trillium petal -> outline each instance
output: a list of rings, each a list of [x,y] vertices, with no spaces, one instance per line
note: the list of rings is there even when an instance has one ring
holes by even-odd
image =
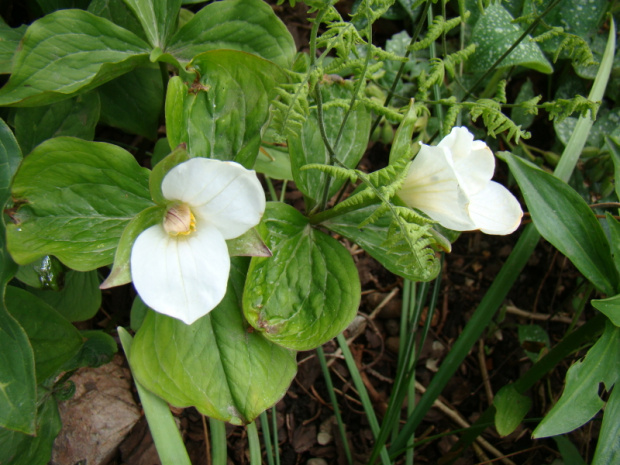
[[[142,232],[133,245],[131,256],[131,272],[135,288],[144,302],[156,311],[181,320],[189,325],[210,311],[222,300],[226,291],[230,267],[230,260],[225,240],[216,228],[204,226],[188,236],[174,237],[166,233],[161,225],[156,225]]]
[[[173,168],[164,178],[162,184],[162,192],[165,198],[185,202],[190,206],[197,220],[197,228],[205,224],[218,229],[224,239],[231,239],[239,236],[259,223],[265,209],[265,197],[264,192],[255,172],[235,163],[203,158],[194,158]]]
[[[484,142],[473,140],[473,135],[465,127],[456,127],[437,145],[451,151],[454,168],[461,186],[468,196],[474,195],[482,190],[492,178],[495,168],[495,159],[492,152]]]
[[[467,212],[468,199],[461,188],[449,158],[449,154],[445,148],[423,145],[410,167],[408,175],[398,195],[409,206],[421,210],[434,220],[451,229],[464,231],[477,228],[470,219]]]
[[[476,228],[487,234],[504,235],[514,232],[519,227],[523,213],[520,205],[517,199],[504,186],[492,181],[487,184],[484,190],[475,195],[470,198],[469,214],[476,225]]]

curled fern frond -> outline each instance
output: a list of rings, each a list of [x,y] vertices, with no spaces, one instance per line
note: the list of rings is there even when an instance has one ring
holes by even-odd
[[[428,75],[421,73],[420,76],[420,80],[419,91],[424,92],[428,90],[428,89],[435,84],[442,84],[445,76],[445,70],[444,61],[438,58],[430,59],[430,70]]]
[[[451,128],[455,126],[459,114],[463,106],[456,104],[456,100],[457,99],[453,98],[455,103],[449,106],[445,114],[443,122],[443,128]]]
[[[526,139],[530,137],[530,133],[521,129],[521,125],[516,125],[512,120],[502,113],[500,103],[491,99],[480,99],[473,103],[464,103],[463,106],[469,106],[469,109],[472,121],[476,121],[481,115],[488,133],[495,138],[497,134],[508,131],[508,139],[514,138],[517,143],[520,138]]]
[[[292,84],[283,84],[276,88],[277,98],[272,101],[271,113],[272,117],[271,125],[277,137],[279,143],[286,140],[287,134],[291,131],[297,133],[300,131],[309,113],[308,96],[308,85],[304,80],[303,82]]]
[[[506,88],[507,82],[504,78],[504,80],[500,80],[497,87],[495,99],[494,100],[500,103],[507,103]]]
[[[347,180],[353,183],[358,180],[358,171],[356,170],[333,165],[319,164],[308,164],[301,167],[300,170],[303,171],[307,170],[314,169],[321,171],[341,180]]]
[[[451,77],[454,77],[456,73],[455,70],[457,65],[459,65],[464,62],[472,56],[476,48],[475,44],[470,44],[464,49],[453,53],[448,55],[444,59],[444,67]]]
[[[553,61],[556,62],[560,54],[565,49],[568,55],[568,56],[573,62],[575,64],[579,66],[589,66],[598,65],[599,63],[594,60],[594,57],[592,52],[586,41],[582,38],[573,34],[565,34],[564,38],[557,49],[554,55]]]
[[[560,99],[549,102],[545,102],[541,105],[549,114],[549,120],[557,118],[558,123],[574,113],[578,112],[585,117],[590,112],[593,120],[596,119],[596,115],[601,102],[593,102],[582,96],[578,95],[572,99]]]

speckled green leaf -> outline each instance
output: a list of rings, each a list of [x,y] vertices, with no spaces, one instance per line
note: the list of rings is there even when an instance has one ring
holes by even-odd
[[[255,54],[284,67],[291,66],[296,51],[296,47],[292,37],[284,25],[277,17],[270,6],[262,0],[229,0],[209,4],[202,9],[173,36],[166,51],[181,61],[188,62],[202,52],[219,49],[232,49]]]
[[[104,19],[82,10],[61,10],[41,18],[30,25],[22,40],[20,51],[15,55],[11,76],[7,84],[0,89],[0,105],[27,106],[34,106],[51,103],[65,99],[79,92],[85,92],[129,71],[140,64],[148,62],[149,47],[144,41],[130,32]]]
[[[17,263],[24,264],[29,263],[44,255],[54,255],[66,265],[79,271],[87,271],[110,264],[124,228],[135,215],[152,205],[148,187],[148,170],[139,166],[131,154],[114,145],[64,137],[49,140],[38,146],[26,159],[15,177],[13,185],[13,196],[21,202],[21,207],[13,216],[16,223],[8,226],[7,231],[8,249]]]
[[[309,208],[322,201],[325,185],[329,183],[328,199],[334,195],[343,184],[344,180],[336,179],[321,171],[315,170],[300,170],[305,164],[331,164],[328,150],[323,142],[318,122],[317,110],[313,109],[304,123],[299,134],[289,134],[288,143],[293,177],[299,190],[306,196]],[[335,150],[338,158],[341,162],[350,167],[356,167],[367,148],[371,121],[370,113],[363,105],[358,105],[350,114],[340,141]],[[338,106],[327,106],[324,110],[324,122],[327,138],[333,148],[347,109]],[[344,83],[336,81],[330,83],[326,82],[322,87],[323,101],[328,102],[334,99],[350,99],[352,94],[352,82]]]
[[[524,32],[519,25],[512,22],[513,18],[507,10],[499,4],[493,3],[486,8],[483,15],[479,18],[474,28],[471,41],[476,44],[476,50],[473,56],[468,62],[475,67],[474,71],[483,72],[490,68],[496,60],[502,56]],[[499,68],[518,65],[530,68],[543,73],[549,74],[553,72],[552,64],[547,60],[537,44],[528,36],[499,64]]]
[[[292,207],[282,203],[269,203],[259,230],[272,253],[272,257],[254,257],[251,262],[243,298],[243,309],[248,322],[270,340],[285,347],[297,350],[309,350],[319,346],[341,333],[356,315],[360,299],[360,283],[357,270],[349,253],[337,240],[312,227],[304,216]]]
[[[94,140],[95,128],[100,116],[100,101],[97,93],[90,92],[76,97],[48,105],[29,108],[18,108],[15,112],[15,134],[22,150],[27,155],[35,146],[44,141],[53,137],[64,136],[72,136],[87,140]]]
[[[194,406],[202,413],[210,417],[235,424],[249,423],[263,411],[275,403],[284,395],[297,369],[294,353],[267,340],[262,333],[253,330],[243,318],[240,302],[248,259],[233,258],[228,289],[222,302],[211,312],[190,325],[150,310],[136,335],[131,348],[130,363],[134,375],[144,387],[176,407]]]
[[[570,367],[566,376],[566,384],[561,397],[533,432],[533,437],[538,438],[558,435],[571,431],[587,422],[603,407],[604,403],[599,394],[599,384],[604,383],[605,389],[609,391],[620,378],[620,364],[618,358],[620,351],[620,329],[608,322],[605,330],[602,336],[588,352],[583,360],[577,362]]]
[[[190,65],[200,73],[200,81],[187,86],[177,77],[170,81],[166,103],[166,119],[171,149],[176,147],[185,141],[189,155],[236,161],[249,168],[253,166],[259,151],[262,133],[269,118],[269,106],[276,85],[286,79],[280,67],[273,63],[251,54],[230,50],[216,50],[198,55]]]

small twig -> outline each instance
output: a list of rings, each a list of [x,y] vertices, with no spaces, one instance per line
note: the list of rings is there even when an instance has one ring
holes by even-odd
[[[494,396],[490,383],[488,371],[486,365],[486,359],[484,349],[484,342],[482,338],[480,338],[478,346],[478,359],[483,383],[487,399],[489,405],[493,404],[493,400]]]
[[[534,320],[543,321],[550,321],[559,322],[567,324],[571,324],[573,322],[571,318],[566,317],[558,315],[548,315],[529,312],[518,308],[515,306],[510,305],[506,307],[507,313]],[[583,323],[579,322],[576,324],[580,325]]]

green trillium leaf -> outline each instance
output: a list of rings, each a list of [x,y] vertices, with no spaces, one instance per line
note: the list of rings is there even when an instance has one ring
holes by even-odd
[[[495,417],[495,425],[498,432],[503,438],[514,431],[524,419],[531,406],[531,398],[519,393],[513,385],[509,384],[501,388],[497,393],[494,398],[493,404],[496,410]]]
[[[13,57],[18,47],[19,43],[27,28],[25,25],[19,27],[14,29],[10,27],[0,18],[0,74],[10,74],[12,67],[12,63]]]
[[[260,332],[254,331],[243,318],[240,302],[248,259],[233,258],[228,289],[223,301],[211,312],[190,325],[164,315],[149,310],[134,339],[130,354],[130,363],[134,376],[147,389],[173,405],[181,407],[194,406],[202,413],[210,417],[235,424],[245,424],[254,420],[259,414],[279,400],[285,393],[297,369],[294,353],[267,340]]]
[[[317,112],[316,108],[310,111],[309,117],[305,121],[299,134],[289,133],[288,141],[293,178],[297,186],[305,195],[309,204],[309,208],[322,201],[325,189],[329,183],[327,198],[331,198],[346,181],[339,179],[335,179],[324,172],[316,170],[300,170],[304,165],[317,163],[322,164],[331,164],[329,153],[323,141],[319,127]],[[344,116],[347,110],[341,106],[326,106],[324,113],[324,124],[327,137],[340,162],[351,168],[356,167],[368,146],[371,118],[370,112],[363,105],[358,105],[349,115],[338,146],[334,148]],[[353,82],[324,82],[322,87],[323,101],[328,102],[335,99],[350,99],[353,91]]]
[[[13,185],[13,196],[20,207],[13,215],[14,224],[7,227],[7,240],[8,248],[15,261],[20,264],[27,264],[45,255],[55,255],[66,265],[78,271],[88,271],[111,263],[122,232],[132,218],[141,211],[153,205],[148,188],[148,170],[139,166],[132,155],[117,146],[65,137],[49,140],[38,146],[26,159],[15,177]]]
[[[82,338],[79,332],[72,324],[49,305],[36,296],[24,290],[9,285],[6,289],[6,305],[8,310],[24,329],[27,334],[34,351],[35,367],[37,382],[41,383],[51,376],[56,375],[63,364],[77,354],[82,344]]]
[[[181,5],[181,0],[125,0],[125,2],[131,9],[140,22],[145,32],[152,47],[156,47],[165,48],[168,39],[175,30]]]
[[[269,118],[269,104],[274,95],[274,90],[278,83],[286,79],[282,69],[273,63],[251,54],[229,50],[216,50],[198,55],[189,65],[201,75],[199,81],[192,83],[183,83],[180,77],[173,78],[169,84],[166,102],[166,120],[170,145],[173,149],[185,142],[190,156],[213,158],[224,160],[233,160],[248,168],[252,168],[259,151],[262,133]]]
[[[21,42],[21,48],[14,58],[12,73],[8,83],[0,89],[0,105],[25,106],[36,106],[66,99],[79,92],[85,92],[129,71],[140,64],[148,63],[149,45],[132,33],[107,20],[82,10],[59,10],[34,22],[27,30]]]
[[[204,7],[187,22],[171,39],[166,51],[181,62],[188,62],[200,53],[212,50],[225,49],[242,51],[260,56],[286,68],[291,65],[296,52],[296,47],[292,37],[284,25],[274,13],[270,5],[261,0],[229,0],[221,2],[214,2]]]
[[[294,208],[282,203],[269,203],[259,229],[267,245],[272,252],[272,257],[254,257],[251,262],[243,298],[243,309],[248,322],[270,340],[285,347],[297,350],[307,350],[318,347],[342,332],[356,315],[360,299],[360,281],[354,262],[345,247],[332,237],[310,226],[306,218]]]

